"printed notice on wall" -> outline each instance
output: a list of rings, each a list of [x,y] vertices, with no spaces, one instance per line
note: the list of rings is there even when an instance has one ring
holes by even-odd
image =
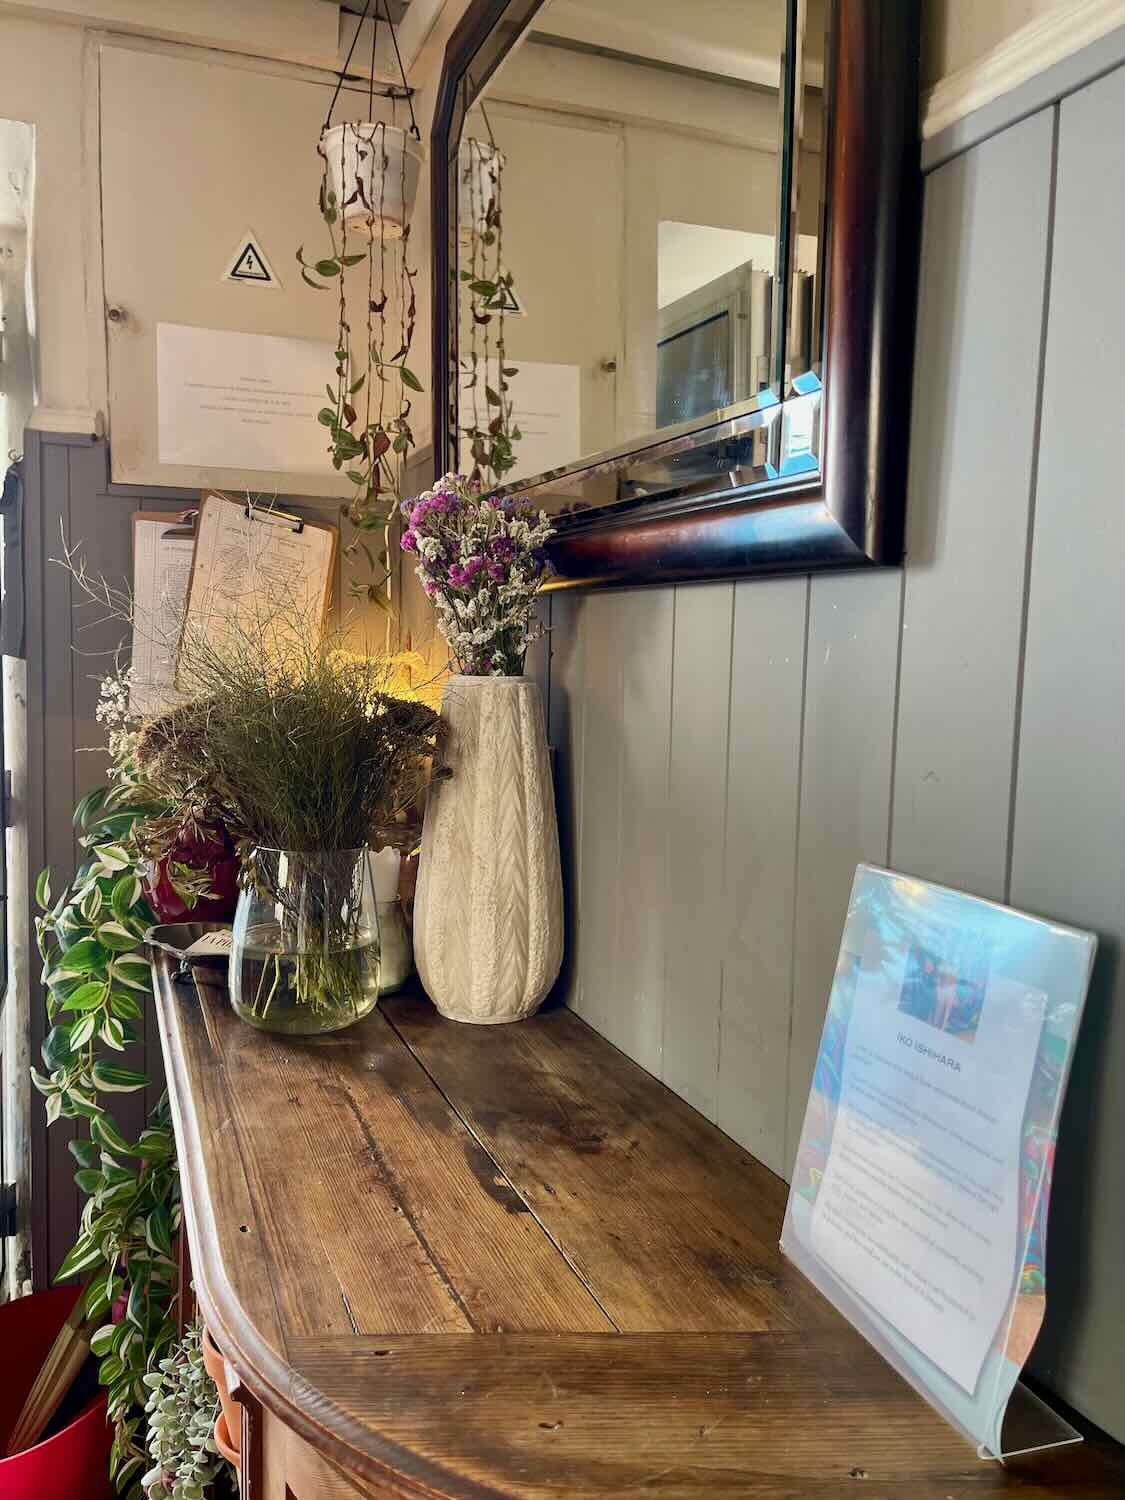
[[[334,377],[333,345],[328,342],[235,332],[162,323],[157,326],[158,451],[161,464],[247,469],[332,476],[324,429],[315,419],[325,400],[325,385]]]
[[[920,881],[860,866],[856,878],[811,1090],[781,1246],[901,1372],[969,1436],[999,1457],[1005,1409],[1043,1318],[1046,1217],[1058,1114],[1094,952],[1094,937]]]

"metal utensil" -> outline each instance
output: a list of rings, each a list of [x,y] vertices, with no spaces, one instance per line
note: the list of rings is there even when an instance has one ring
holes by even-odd
[[[231,924],[214,922],[183,922],[157,925],[145,931],[145,941],[151,947],[169,954],[178,960],[177,978],[190,977],[191,967],[196,964],[225,967],[229,960],[229,943],[224,951],[190,951],[201,939],[211,934],[232,932]]]

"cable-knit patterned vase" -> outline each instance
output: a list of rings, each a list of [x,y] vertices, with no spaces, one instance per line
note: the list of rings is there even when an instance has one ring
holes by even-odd
[[[458,1021],[487,1024],[517,1021],[535,1013],[557,977],[563,954],[563,899],[557,825],[541,701],[536,683],[531,678],[454,676],[445,687],[442,712],[450,727],[448,757],[453,775],[432,786],[425,816],[414,916],[415,963],[425,989],[442,1015]]]

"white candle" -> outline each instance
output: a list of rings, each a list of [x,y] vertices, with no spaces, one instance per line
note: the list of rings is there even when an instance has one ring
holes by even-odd
[[[396,900],[398,893],[399,876],[401,861],[401,852],[392,847],[388,847],[373,852],[371,859],[376,900],[379,903]]]

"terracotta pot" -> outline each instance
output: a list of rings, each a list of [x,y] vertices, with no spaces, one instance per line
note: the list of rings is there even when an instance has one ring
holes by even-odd
[[[230,1394],[224,1357],[213,1340],[208,1329],[204,1326],[201,1340],[204,1365],[217,1387],[222,1411],[216,1426],[216,1442],[224,1456],[234,1463],[238,1463],[241,1428],[241,1406]],[[220,1423],[224,1430],[221,1443],[219,1430]]]
[[[215,1443],[221,1455],[229,1461],[236,1469],[240,1469],[240,1453],[238,1447],[233,1444],[230,1435],[225,1414],[220,1413],[216,1421],[214,1432]]]
[[[536,683],[531,678],[456,676],[445,687],[442,712],[450,727],[449,760],[453,775],[432,786],[425,815],[414,919],[415,962],[425,989],[444,1017],[483,1025],[515,1021],[534,1014],[557,977],[563,954],[563,896],[555,807],[542,708]]]
[[[151,865],[145,879],[145,894],[159,923],[172,923],[186,920],[223,922],[232,920],[238,899],[238,878],[240,866],[233,844],[223,829],[214,827],[181,837],[165,859]],[[208,873],[213,897],[199,900],[190,908],[175,890],[170,875],[169,866],[173,861]]]

